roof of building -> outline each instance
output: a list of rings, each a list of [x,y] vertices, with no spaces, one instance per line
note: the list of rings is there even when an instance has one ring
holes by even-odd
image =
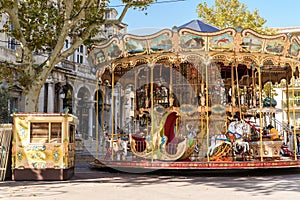
[[[300,26],[295,26],[293,27],[285,27],[275,28],[277,29],[279,33],[289,33],[297,35],[300,35]]]
[[[178,27],[180,29],[184,28],[188,28],[196,31],[205,32],[214,32],[219,31],[219,29],[209,24],[207,24],[205,23],[200,20],[193,20],[189,22]]]

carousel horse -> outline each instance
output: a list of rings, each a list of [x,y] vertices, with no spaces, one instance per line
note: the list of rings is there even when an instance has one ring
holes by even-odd
[[[243,136],[245,132],[248,133],[250,132],[250,126],[246,123],[235,121],[236,122],[231,122],[228,129],[228,133],[230,134],[234,133],[235,136],[234,137],[233,146],[236,153],[240,153],[241,154],[246,153],[250,150],[249,143],[243,140]]]
[[[208,153],[211,157],[212,156],[215,150],[216,149],[224,143],[231,145],[231,144],[226,135],[224,134],[218,134],[213,136],[212,136],[210,140],[210,145],[208,149]]]
[[[109,159],[113,150],[114,155],[115,155],[117,160],[126,160],[127,152],[127,150],[128,140],[127,140],[120,138],[118,140],[114,141],[111,140],[111,137],[108,141],[110,145],[107,151],[107,153],[105,157],[105,159]]]
[[[238,122],[232,122],[229,124],[228,131],[224,134],[218,134],[214,136],[211,137],[211,144],[208,150],[209,155],[211,155],[214,153],[215,149],[222,145],[224,143],[226,143],[232,146],[234,151],[237,153],[242,153],[240,154],[247,153],[249,150],[249,143],[244,141],[243,140],[243,131],[247,128],[247,124]]]

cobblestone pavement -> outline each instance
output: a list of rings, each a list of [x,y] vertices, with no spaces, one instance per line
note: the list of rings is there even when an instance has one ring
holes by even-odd
[[[57,200],[61,199],[66,200],[70,199],[74,200],[78,199],[82,200],[99,199],[107,200],[114,199],[147,200],[192,199],[205,199],[222,200],[231,199],[247,200],[249,199],[272,200],[281,199],[279,200],[300,199],[300,169],[280,171],[281,170],[268,170],[260,171],[209,173],[190,172],[180,173],[177,171],[171,171],[157,172],[149,174],[130,174],[112,171],[105,171],[97,169],[91,169],[84,165],[76,167],[75,176],[66,181],[8,181],[0,182],[0,199],[18,200],[25,199],[38,199]]]

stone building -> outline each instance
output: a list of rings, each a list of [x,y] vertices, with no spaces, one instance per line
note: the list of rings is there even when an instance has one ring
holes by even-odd
[[[49,113],[56,112],[65,112],[68,108],[68,112],[76,115],[79,119],[79,123],[77,129],[77,133],[84,139],[92,138],[96,137],[95,129],[96,125],[96,110],[97,110],[101,113],[102,109],[102,105],[105,105],[104,112],[104,116],[103,114],[99,114],[98,120],[100,125],[99,132],[101,132],[101,124],[104,124],[105,118],[109,118],[111,116],[110,111],[110,101],[111,91],[109,85],[102,84],[97,86],[97,83],[95,73],[93,66],[90,66],[87,60],[87,46],[81,45],[73,54],[57,65],[51,73],[40,92],[38,110],[40,112],[45,112]],[[9,61],[17,64],[18,58],[19,43],[13,38],[8,37],[5,33],[0,33],[0,62]],[[107,39],[114,36],[121,36],[126,33],[127,25],[122,23],[117,25],[111,24],[100,27],[105,30],[100,32],[103,34],[97,35],[97,39]],[[12,99],[9,103],[10,104],[9,108],[11,113],[15,111],[20,112],[24,111],[24,96],[21,88],[16,87],[10,91]],[[118,12],[114,9],[107,9],[105,15],[106,19],[116,19]],[[8,16],[2,15],[0,23],[0,28],[8,20]],[[72,41],[66,39],[64,48],[68,48]],[[125,93],[115,89],[115,95],[119,95]],[[99,107],[96,108],[96,102],[97,98],[99,102]],[[43,59],[42,56],[36,56],[35,59]],[[117,100],[115,103],[119,103]]]

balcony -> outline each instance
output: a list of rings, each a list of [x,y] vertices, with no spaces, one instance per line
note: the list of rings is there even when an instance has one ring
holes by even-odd
[[[286,110],[287,108],[287,102],[289,103],[289,107],[290,109],[294,107],[296,111],[297,110],[300,110],[300,99],[292,99],[288,101],[287,100],[283,100],[282,103],[282,108]]]

